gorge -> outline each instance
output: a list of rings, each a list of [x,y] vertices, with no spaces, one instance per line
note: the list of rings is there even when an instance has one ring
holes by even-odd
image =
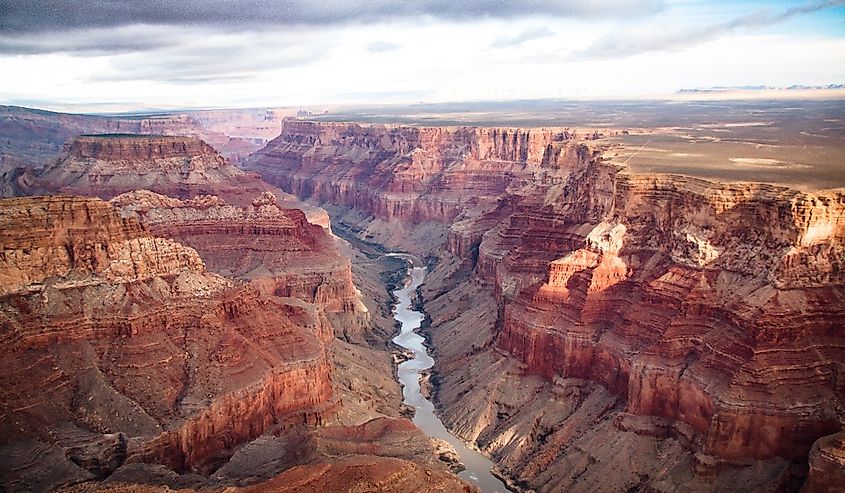
[[[538,130],[364,126],[348,123],[289,122],[280,136],[248,160],[246,167],[301,198],[336,207],[332,216],[364,238],[440,260],[422,288],[436,360],[437,403],[446,426],[463,438],[476,444],[526,487],[549,491],[704,490],[710,487],[780,491],[799,488],[814,468],[801,465],[816,441],[839,432],[842,425],[842,351],[844,227],[842,191],[801,192],[772,185],[717,183],[683,176],[636,174],[602,159],[601,129]]]
[[[156,135],[99,133],[80,128],[54,158],[6,173],[0,209],[0,322],[3,350],[0,486],[10,491],[477,491],[576,492],[835,491],[843,484],[845,403],[845,191],[697,178],[695,170],[676,174],[649,173],[620,163],[618,141],[632,132],[614,125],[512,128],[368,124],[290,119],[266,146],[232,161],[194,132],[178,136],[182,123]]]
[[[397,372],[398,378],[403,388],[404,404],[411,406],[415,409],[413,422],[430,437],[445,441],[455,449],[461,465],[465,470],[460,472],[458,476],[478,484],[483,493],[505,493],[509,490],[500,480],[491,474],[494,465],[481,454],[471,449],[458,438],[448,432],[434,412],[434,406],[423,394],[421,389],[423,373],[434,365],[434,360],[430,357],[424,344],[424,338],[416,333],[424,319],[423,313],[412,309],[412,298],[424,281],[425,268],[415,265],[413,257],[396,254],[387,254],[393,256],[400,256],[409,261],[408,277],[403,288],[392,291],[397,300],[394,309],[394,317],[400,325],[400,332],[392,341],[399,346],[413,352],[413,358],[403,362],[398,367]]]

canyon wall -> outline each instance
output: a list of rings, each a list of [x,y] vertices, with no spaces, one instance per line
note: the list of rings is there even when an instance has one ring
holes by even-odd
[[[285,297],[295,297],[311,303],[316,303],[333,313],[365,313],[352,280],[350,260],[339,254],[332,239],[322,227],[309,223],[301,210],[280,207],[274,194],[268,191],[254,198],[251,204],[241,207],[229,203],[217,196],[201,195],[185,200],[141,190],[119,195],[110,201],[126,216],[136,217],[158,236],[172,238],[196,249],[211,270],[229,276],[251,280],[255,286],[268,294]]]
[[[264,111],[261,115],[241,119],[237,125],[222,123],[227,114],[238,111],[220,110],[216,111],[104,116],[61,113],[11,106],[0,106],[0,174],[16,169],[39,168],[57,156],[66,142],[85,134],[132,134],[190,136],[204,140],[229,159],[238,160],[259,149],[269,140],[278,135],[279,121],[265,121]]]
[[[103,477],[125,462],[151,461],[182,470],[206,471],[230,456],[236,446],[274,427],[300,422],[318,422],[334,408],[325,344],[332,338],[331,327],[314,308],[285,302],[207,271],[197,252],[176,242],[151,236],[135,219],[124,217],[102,200],[66,197],[33,197],[0,201],[2,229],[2,356],[3,433],[4,485],[34,488],[45,466],[57,474],[56,482]]]
[[[514,366],[496,357],[501,351],[518,364],[519,383],[534,389],[533,374],[564,390],[539,393],[555,401],[561,391],[584,418],[598,420],[622,435],[648,436],[654,446],[674,444],[677,469],[660,471],[657,457],[613,484],[672,490],[692,474],[701,488],[743,480],[788,489],[804,480],[800,472],[816,440],[841,431],[843,419],[845,340],[839,329],[845,319],[845,196],[841,190],[804,193],[777,186],[742,183],[718,184],[684,176],[635,174],[621,166],[604,163],[588,132],[499,129],[438,129],[288,121],[279,137],[250,159],[246,166],[296,195],[359,210],[377,220],[403,223],[411,230],[427,220],[445,223],[449,230],[443,250],[419,250],[440,256],[443,273],[432,276],[427,291],[434,318],[430,332],[437,351],[443,421],[490,452],[515,478],[541,490],[556,491],[597,481],[620,461],[581,449],[592,434],[562,413],[535,414],[552,435],[531,433],[520,424],[532,412],[524,401],[491,396],[492,377],[482,364]],[[465,319],[453,309],[465,300],[448,294],[468,290],[465,299],[475,299],[478,282],[493,293],[491,336],[466,345],[480,318]],[[569,468],[576,448],[590,457],[580,483],[575,477],[532,477],[552,463]],[[814,451],[811,468],[825,468],[835,454]],[[584,385],[603,403],[590,418]],[[437,346],[456,342],[466,351]],[[760,465],[753,474],[742,468],[751,463]],[[573,391],[571,381],[585,382]]]
[[[816,438],[839,430],[843,394],[838,382],[845,360],[839,326],[845,318],[845,194],[838,192],[802,193],[761,185],[719,185],[681,177],[621,175],[606,189],[582,183],[574,176],[553,206],[524,210],[519,220],[485,236],[480,249],[479,265],[497,264],[495,280],[517,285],[521,276],[535,279],[518,268],[526,263],[523,243],[536,242],[551,211],[557,218],[556,236],[563,230],[581,237],[579,248],[557,250],[542,281],[512,293],[500,290],[505,306],[502,331],[496,344],[527,364],[527,370],[550,378],[555,375],[590,379],[627,398],[628,412],[675,419],[691,426],[705,437],[703,453],[725,458],[805,457]],[[499,252],[513,237],[520,238],[507,249],[504,261],[486,259],[487,251]],[[540,217],[533,223],[533,209]]]
[[[334,313],[352,315],[340,324],[341,330],[353,337],[366,322],[366,312],[353,285],[349,260],[338,253],[333,240],[323,227],[328,227],[327,217],[322,209],[302,204],[293,197],[234,167],[209,145],[195,138],[128,135],[81,136],[67,144],[64,155],[29,182],[33,191],[77,194],[111,198],[127,217],[134,216],[158,236],[174,239],[195,248],[210,269],[227,276],[251,280],[258,289],[275,296],[294,297],[317,303]]]
[[[414,223],[429,221],[450,221],[463,214],[477,214],[494,207],[497,200],[511,184],[538,174],[554,174],[589,160],[591,152],[587,147],[573,143],[574,133],[568,129],[548,130],[363,126],[353,123],[322,123],[284,120],[281,135],[248,159],[245,168],[259,173],[266,180],[300,197],[354,208],[385,220],[397,219]]]

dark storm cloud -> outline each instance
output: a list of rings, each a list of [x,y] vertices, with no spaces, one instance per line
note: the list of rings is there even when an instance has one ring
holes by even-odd
[[[143,26],[136,25],[111,28],[95,28],[84,30],[61,31],[50,33],[27,33],[10,35],[4,32],[0,33],[0,54],[32,54],[61,52],[88,55],[110,54],[152,50],[177,44],[186,40],[191,33],[185,30],[166,29],[160,26]]]
[[[483,18],[509,18],[533,15],[545,15],[563,17],[626,16],[657,11],[663,7],[663,0],[372,0],[328,0],[324,1],[302,0],[180,0],[93,1],[79,0],[0,0],[0,32],[7,34],[123,26],[135,24],[162,25],[201,25],[243,27],[266,25],[327,25],[354,22],[371,22],[429,16],[443,19],[460,20]]]
[[[695,29],[674,30],[670,29],[663,30],[651,29],[647,31],[631,32],[616,32],[598,39],[589,47],[572,55],[570,59],[581,60],[617,58],[658,51],[674,51],[717,39],[722,36],[745,28],[762,27],[777,24],[798,16],[845,4],[845,0],[826,0],[810,2],[775,13],[761,11],[739,17],[727,22],[702,27]]]

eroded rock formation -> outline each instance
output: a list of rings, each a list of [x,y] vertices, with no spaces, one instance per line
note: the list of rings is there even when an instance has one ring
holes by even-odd
[[[313,491],[343,485],[426,485],[443,492],[466,487],[437,457],[435,447],[410,422],[399,418],[401,394],[381,338],[391,327],[373,329],[362,296],[353,283],[351,265],[332,236],[325,211],[302,203],[250,174],[241,172],[202,141],[193,138],[108,135],[82,137],[67,144],[65,154],[43,173],[20,176],[30,190],[95,195],[112,200],[59,196],[12,199],[0,203],[2,254],[0,261],[0,303],[5,348],[0,357],[5,368],[16,368],[0,378],[4,397],[0,450],[7,459],[0,469],[4,489],[45,491],[68,483],[109,478],[107,483],[86,483],[86,487],[135,491],[149,483],[204,488],[255,483],[258,489],[277,490],[291,481]],[[375,424],[389,415],[388,426]]]
[[[2,366],[6,369],[0,379],[3,398],[2,440],[4,484],[24,489],[45,489],[69,480],[104,476],[125,462],[156,462],[181,470],[209,471],[232,454],[234,447],[274,427],[318,422],[334,408],[325,343],[332,338],[330,326],[314,308],[263,295],[249,285],[239,285],[206,270],[197,252],[174,241],[154,238],[133,218],[123,218],[112,207],[98,199],[63,197],[4,199],[0,205],[2,228]]]
[[[494,205],[510,184],[543,171],[571,167],[589,160],[591,152],[587,147],[572,143],[573,133],[568,130],[531,129],[432,128],[363,126],[352,123],[320,123],[285,120],[281,134],[247,161],[246,168],[259,172],[263,178],[298,196],[355,208],[385,220],[396,219],[414,222],[434,220],[449,221],[470,209],[486,210]]]
[[[442,260],[424,290],[434,319],[431,332],[438,355],[439,398],[445,421],[461,435],[481,445],[527,486],[549,491],[597,488],[673,490],[686,483],[691,490],[717,487],[790,489],[804,480],[800,469],[816,440],[842,430],[844,390],[840,384],[845,364],[842,328],[845,310],[845,192],[803,193],[772,185],[720,184],[675,175],[639,175],[601,161],[600,150],[574,132],[384,127],[286,121],[282,135],[251,159],[248,166],[294,194],[368,212],[357,231],[370,236],[366,221],[397,220],[411,230],[427,220],[450,224],[443,252],[416,245],[420,253],[435,252]],[[628,447],[643,460],[625,464],[615,457],[614,447]],[[830,468],[832,453],[814,451],[815,468]],[[552,471],[584,462],[580,473],[553,475]],[[478,291],[486,289],[496,295],[491,306]],[[530,375],[539,375],[548,383],[538,384]],[[600,432],[608,441],[599,447]]]
[[[135,217],[158,236],[172,238],[197,250],[209,268],[224,275],[249,279],[264,292],[277,296],[301,298],[305,301],[319,304],[331,312],[340,313],[365,312],[352,281],[350,260],[339,254],[332,239],[322,227],[308,223],[302,210],[280,207],[274,194],[268,191],[255,197],[248,206],[233,205],[216,196],[202,195],[186,200],[160,195],[146,190],[124,193],[109,201],[121,210],[123,215]]]

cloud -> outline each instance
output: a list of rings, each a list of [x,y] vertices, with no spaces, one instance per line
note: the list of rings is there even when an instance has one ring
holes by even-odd
[[[798,16],[845,4],[845,0],[825,0],[812,2],[790,8],[774,14],[767,11],[760,11],[733,19],[727,22],[691,29],[677,30],[652,28],[641,30],[617,31],[598,39],[586,49],[571,54],[568,58],[572,60],[588,60],[618,58],[659,51],[675,51],[717,39],[722,36],[744,28],[762,27],[777,24]]]
[[[78,30],[62,31],[48,34],[26,33],[18,35],[0,34],[0,54],[23,54],[27,55],[58,52],[92,56],[152,50],[183,43],[189,40],[189,36],[197,33],[191,30],[175,29],[163,26],[134,25],[109,28],[93,28],[82,31]]]
[[[268,32],[246,33],[211,33],[201,30],[185,33],[185,39],[180,43],[158,47],[150,51],[141,51],[117,54],[109,58],[107,68],[91,77],[90,82],[140,80],[178,83],[225,82],[249,80],[266,71],[303,66],[322,59],[333,48],[332,37],[321,33],[290,33],[284,34]]]
[[[393,43],[382,41],[374,41],[367,46],[367,51],[371,53],[379,53],[393,51],[400,49],[401,45]]]
[[[520,46],[526,42],[546,37],[553,36],[554,32],[544,26],[527,28],[515,36],[501,36],[496,38],[490,46],[492,48],[499,48]]]
[[[373,22],[425,17],[462,21],[483,18],[512,18],[539,15],[562,17],[628,16],[655,12],[663,8],[663,0],[413,0],[241,0],[147,0],[124,1],[104,0],[0,0],[0,31],[7,33],[39,33],[63,30],[114,27],[139,24],[156,25],[201,25],[233,28],[262,26],[327,25],[354,22]]]

